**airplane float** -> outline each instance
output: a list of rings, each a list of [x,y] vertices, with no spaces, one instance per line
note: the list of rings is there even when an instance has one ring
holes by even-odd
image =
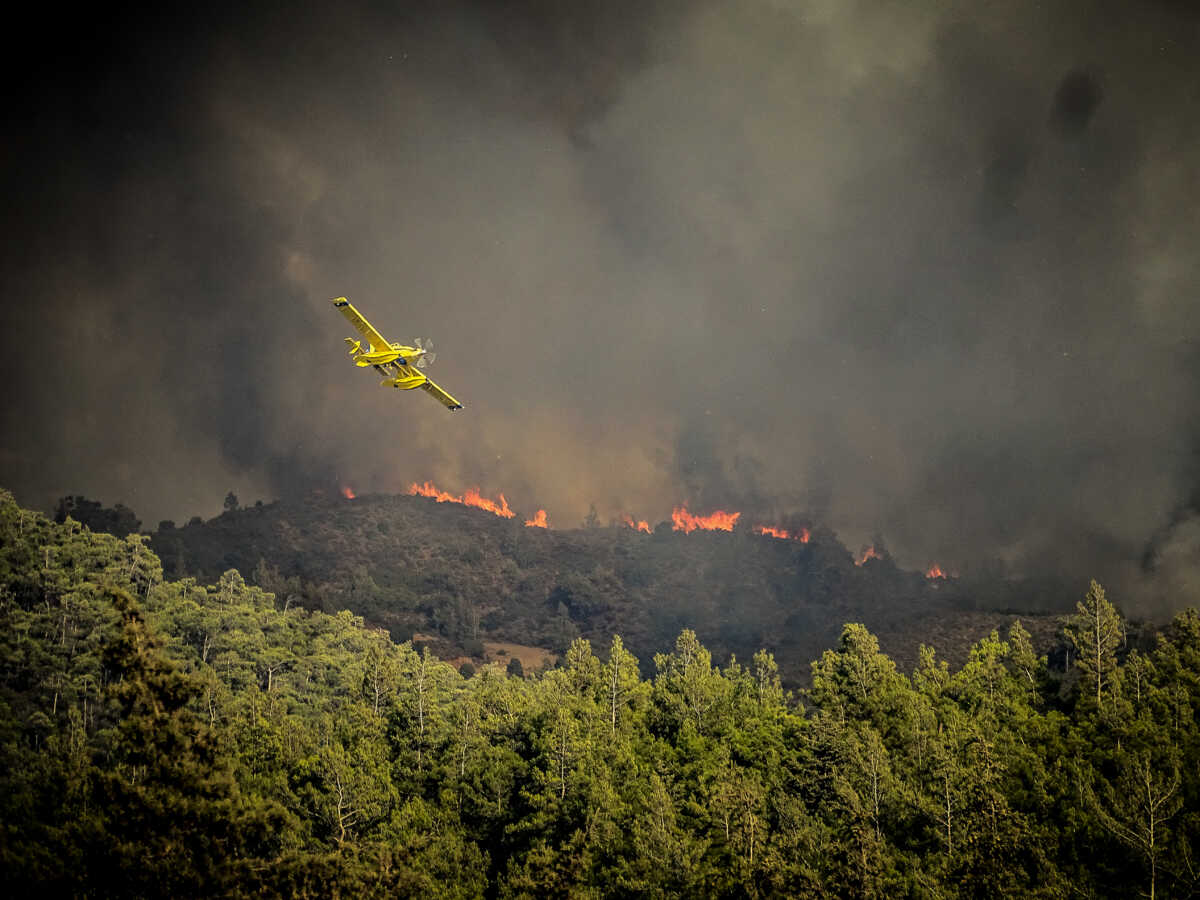
[[[386,376],[380,385],[406,390],[421,388],[451,410],[463,409],[461,403],[427,377],[422,370],[432,363],[436,357],[430,341],[415,340],[416,347],[389,342],[369,323],[345,297],[338,297],[331,302],[346,317],[367,342],[367,348],[363,349],[363,342],[348,337],[344,339],[350,347],[349,353],[358,367],[371,366]]]

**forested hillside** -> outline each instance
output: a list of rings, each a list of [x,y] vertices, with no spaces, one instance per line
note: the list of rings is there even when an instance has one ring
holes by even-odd
[[[1061,642],[1060,621],[1049,613],[1070,611],[1063,585],[1004,580],[993,572],[962,578],[927,578],[925,573],[901,570],[884,552],[861,563],[831,532],[814,527],[807,542],[775,539],[749,530],[677,532],[666,522],[646,534],[620,524],[553,530],[525,527],[521,517],[507,520],[473,508],[416,497],[380,495],[353,499],[317,499],[230,509],[207,522],[196,519],[181,528],[164,522],[150,538],[170,577],[192,576],[207,582],[236,567],[250,582],[295,603],[330,612],[349,609],[403,641],[418,634],[442,656],[484,658],[483,640],[538,645],[561,655],[579,635],[603,644],[618,630],[632,652],[647,660],[688,627],[722,660],[767,649],[777,656],[786,685],[807,684],[809,662],[837,643],[842,622],[861,621],[879,635],[884,649],[909,668],[916,662],[920,643],[935,643],[949,659],[961,664],[978,635],[1009,628],[1018,612],[1041,650]]]
[[[1200,889],[1200,616],[1192,609],[1176,618],[1147,653],[1128,647],[1120,615],[1097,584],[1079,601],[1067,636],[1075,661],[1067,674],[1050,668],[1018,623],[1005,635],[980,635],[963,666],[951,668],[927,647],[912,671],[900,670],[863,625],[852,623],[812,666],[811,690],[798,697],[784,691],[768,651],[720,667],[690,629],[654,655],[647,678],[619,636],[571,642],[560,667],[524,679],[488,664],[469,677],[345,611],[332,616],[266,593],[230,570],[211,583],[166,580],[144,537],[94,534],[70,519],[58,526],[0,493],[0,864],[10,896],[459,896],[796,896],[945,897],[1190,896]]]

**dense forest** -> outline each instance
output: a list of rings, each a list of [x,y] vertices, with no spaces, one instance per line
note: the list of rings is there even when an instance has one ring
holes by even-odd
[[[408,896],[1187,897],[1200,890],[1200,615],[1189,609],[1140,649],[1098,583],[1078,599],[1067,629],[1070,665],[1050,667],[1020,623],[980,637],[954,668],[925,646],[910,669],[898,667],[863,624],[845,624],[836,645],[811,664],[810,686],[797,696],[782,689],[775,657],[765,650],[720,664],[688,627],[641,665],[616,634],[597,644],[573,637],[557,666],[533,673],[497,663],[457,669],[347,612],[321,611],[262,590],[231,568],[212,581],[168,580],[144,536],[94,533],[67,514],[59,525],[0,492],[0,864],[9,896]]]

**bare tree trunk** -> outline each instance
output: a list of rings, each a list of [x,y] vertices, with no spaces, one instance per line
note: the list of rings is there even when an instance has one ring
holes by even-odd
[[[944,788],[945,818],[947,851],[947,855],[953,855],[952,822],[952,802],[949,776],[944,776],[943,780]]]
[[[611,734],[615,735],[615,729],[617,718],[617,703],[619,692],[619,662],[616,654],[614,652],[611,662],[612,673],[610,687],[611,709]]]
[[[566,786],[565,777],[565,773],[567,758],[567,738],[565,729],[560,738],[560,800],[565,799],[565,790]]]
[[[425,732],[425,702],[427,667],[426,657],[422,653],[417,671],[417,707],[419,728],[417,754],[417,767],[419,772],[422,766],[424,736]]]

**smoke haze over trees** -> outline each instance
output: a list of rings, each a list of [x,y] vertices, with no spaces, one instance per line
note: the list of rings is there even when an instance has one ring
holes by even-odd
[[[398,491],[415,479],[505,492],[517,509],[548,509],[551,521],[579,523],[589,510],[662,519],[675,502],[808,517],[838,530],[850,545],[880,534],[898,559],[1096,576],[1150,612],[1186,603],[1200,572],[1196,236],[1200,231],[1199,20],[1189,3],[899,4],[876,2],[460,3],[336,4],[278,14],[251,3],[68,21],[41,12],[26,52],[3,63],[13,91],[4,112],[2,269],[9,296],[0,311],[6,401],[0,409],[0,482],[45,511],[64,494],[124,502],[147,522],[218,513],[223,496],[283,497],[349,482],[359,491]],[[393,341],[432,335],[441,354],[434,374],[468,406],[453,417],[421,398],[385,392],[347,364],[330,298],[345,294]]]

